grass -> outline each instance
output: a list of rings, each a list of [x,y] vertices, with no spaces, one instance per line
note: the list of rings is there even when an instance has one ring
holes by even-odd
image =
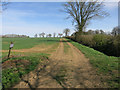
[[[108,56],[100,52],[86,46],[80,44],[76,42],[70,40],[71,43],[76,47],[84,54],[85,54],[86,57],[89,58],[90,62],[97,70],[98,74],[101,74],[106,76],[110,76],[110,78],[107,78],[106,81],[109,86],[113,88],[117,88],[119,87],[119,83],[117,82],[119,82],[118,69],[118,65],[120,58],[111,56]]]
[[[14,48],[12,49],[22,49],[31,48],[35,46],[35,45],[39,45],[45,43],[43,44],[50,45],[54,43],[59,42],[59,39],[61,38],[2,38],[2,50],[8,50],[9,48],[9,47],[11,40],[14,44]]]
[[[51,51],[53,51],[53,49],[54,49],[58,46],[60,38],[3,38],[2,41],[2,50],[8,50],[9,49],[9,45],[12,40],[14,43],[14,48],[13,46],[12,50],[19,49],[26,49],[34,47],[36,45],[42,45],[40,46],[44,48],[50,45],[53,45],[55,47],[52,47]],[[15,55],[28,54],[29,56],[30,52],[28,53],[13,52],[11,50],[11,55]],[[7,56],[8,52],[3,52],[2,54],[2,58],[3,57]]]

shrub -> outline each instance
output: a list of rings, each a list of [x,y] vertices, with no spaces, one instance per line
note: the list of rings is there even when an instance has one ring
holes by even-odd
[[[102,34],[98,34],[94,35],[79,35],[77,39],[76,38],[76,41],[74,36],[68,37],[66,37],[77,42],[79,42],[79,43],[93,48],[106,54],[110,56],[118,56],[119,58],[120,54],[120,35],[114,37],[114,36]]]
[[[93,35],[79,35],[78,42],[84,44],[84,45],[92,47],[93,46],[95,42],[93,40]]]
[[[106,48],[105,45],[106,47],[108,40],[111,38],[107,35],[99,34],[95,35],[93,37],[93,42],[95,42],[94,46],[93,47],[93,48],[102,52],[104,52]]]

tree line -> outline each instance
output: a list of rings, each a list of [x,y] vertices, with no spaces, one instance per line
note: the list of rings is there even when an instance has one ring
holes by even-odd
[[[111,56],[115,56],[120,57],[120,28],[116,27],[114,27],[112,31],[108,33],[107,33],[102,30],[89,30],[86,32],[84,32],[81,34],[77,36],[79,37],[75,38],[77,32],[74,33],[70,36],[66,38],[68,38],[75,41],[79,43],[95,49],[96,50],[97,50],[106,54],[107,55]]]
[[[63,33],[57,33],[59,34],[55,33],[51,34],[46,34],[43,32],[39,34],[35,34],[34,36],[35,38],[40,37],[44,38],[45,37],[64,37],[62,36],[66,37],[69,36],[70,32],[70,30],[71,29],[67,28],[63,30]],[[64,36],[64,34],[65,34],[65,35]]]

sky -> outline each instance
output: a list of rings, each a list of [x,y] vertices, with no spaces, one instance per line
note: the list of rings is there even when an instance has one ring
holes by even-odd
[[[63,5],[62,7],[63,2],[10,2],[7,7],[7,8],[2,14],[2,27],[1,26],[0,28],[2,28],[2,32],[3,35],[8,34],[22,34],[27,35],[32,37],[36,34],[40,34],[40,33],[44,32],[47,34],[52,33],[50,34],[57,33],[63,33],[63,31],[65,28],[69,28],[71,31],[71,35],[75,30],[73,29],[75,29],[73,25],[72,24],[71,19],[67,19],[65,18],[69,15],[65,13],[60,10],[63,10]],[[108,12],[110,15],[107,17],[103,19],[96,19],[92,20],[88,26],[87,25],[86,31],[90,29],[94,30],[99,29],[101,29],[105,31],[106,32],[111,32],[114,27],[118,26],[118,3],[116,2],[106,2],[105,5],[104,10]]]

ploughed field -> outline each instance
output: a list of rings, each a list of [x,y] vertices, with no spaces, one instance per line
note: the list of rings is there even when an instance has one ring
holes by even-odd
[[[120,58],[107,56],[91,48],[82,45],[67,39],[63,38],[3,38],[2,43],[2,62],[1,60],[2,66],[2,78],[3,88],[31,88],[29,89],[36,88],[99,88],[114,87],[118,87],[118,78],[119,80],[118,73],[118,59]],[[14,44],[14,46],[11,51],[11,54],[9,60],[7,57],[9,46],[9,45],[12,40]]]

